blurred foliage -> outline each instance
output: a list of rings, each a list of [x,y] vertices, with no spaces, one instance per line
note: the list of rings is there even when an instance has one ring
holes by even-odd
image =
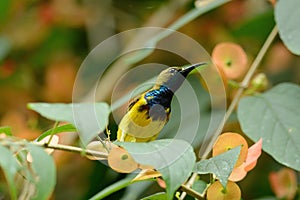
[[[100,42],[109,37],[119,32],[148,25],[165,27],[193,8],[195,1],[163,1],[115,0],[107,1],[85,0],[0,0],[0,7],[0,126],[10,126],[14,136],[27,139],[36,139],[45,130],[52,127],[52,122],[41,118],[35,113],[26,109],[27,103],[36,101],[49,102],[71,102],[73,85],[77,71],[88,52]],[[267,1],[247,0],[243,1],[235,0],[200,17],[178,30],[183,33],[198,41],[209,53],[220,42],[228,41],[240,44],[246,51],[250,61],[254,58],[274,24],[273,5]],[[124,175],[116,173],[101,163],[85,159],[70,153],[57,151],[53,154],[57,168],[57,183],[52,199],[87,199],[114,182],[124,177]],[[272,46],[259,69],[266,74],[272,85],[285,81],[300,83],[300,59],[289,52],[279,39]],[[252,199],[260,197],[273,195],[268,180],[268,175],[272,170],[277,170],[282,166],[264,153],[256,168],[240,183],[243,199]],[[153,53],[150,57],[158,62],[174,64],[184,62],[179,58],[175,58],[171,56],[158,53]],[[61,142],[65,144],[78,144],[78,139],[75,134],[61,134]],[[1,182],[0,187],[0,198],[4,197],[9,193]],[[122,190],[106,199],[120,199],[124,192]],[[115,131],[116,127],[112,120],[110,129]],[[4,182],[4,177],[1,172],[0,179]],[[231,124],[235,129],[240,130],[238,126]],[[156,187],[151,187],[154,191],[158,191]]]

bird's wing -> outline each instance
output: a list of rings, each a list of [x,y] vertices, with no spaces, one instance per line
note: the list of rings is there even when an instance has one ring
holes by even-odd
[[[130,111],[133,106],[138,102],[141,97],[141,95],[137,96],[136,98],[132,99],[128,106],[127,111]]]

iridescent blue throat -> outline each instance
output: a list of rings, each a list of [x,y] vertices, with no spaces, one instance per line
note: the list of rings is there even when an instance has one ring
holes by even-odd
[[[150,91],[146,93],[144,97],[146,100],[148,105],[151,107],[154,105],[158,104],[166,108],[169,108],[171,103],[172,98],[174,94],[170,89],[165,86],[161,85],[159,89],[155,89]]]

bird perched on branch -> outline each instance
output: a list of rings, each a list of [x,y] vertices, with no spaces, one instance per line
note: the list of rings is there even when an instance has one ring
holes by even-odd
[[[191,71],[197,67],[198,67],[203,65],[207,63],[200,63],[192,65],[185,67],[170,67],[162,71],[157,78],[154,86],[149,90],[143,93],[133,100],[129,105],[126,113],[119,124],[119,128],[117,134],[117,141],[136,142],[148,142],[156,139],[159,133],[167,122],[168,122],[171,110],[170,106],[174,94],[179,88],[182,84],[187,76]]]

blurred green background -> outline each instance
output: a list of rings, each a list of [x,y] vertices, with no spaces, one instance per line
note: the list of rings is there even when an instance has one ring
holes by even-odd
[[[27,139],[35,139],[42,131],[52,127],[53,123],[42,118],[25,107],[28,102],[71,102],[73,85],[77,71],[87,54],[98,44],[109,37],[126,30],[147,26],[166,27],[194,7],[199,1],[176,0],[172,1],[162,0],[106,0],[102,1],[94,0],[0,0],[0,126],[11,126],[15,136]],[[230,41],[240,44],[246,51],[251,62],[254,58],[274,24],[272,3],[265,1],[249,0],[241,1],[235,0],[212,11],[183,26],[178,30],[199,42],[210,53],[217,43]],[[55,152],[54,156],[57,166],[57,184],[52,199],[86,199],[117,180],[126,176],[114,172],[100,162],[87,160],[79,155],[65,152]],[[277,38],[267,54],[259,70],[266,73],[272,85],[285,81],[300,83],[299,57],[293,56]],[[240,183],[243,199],[252,199],[264,196],[272,195],[268,180],[268,173],[281,167],[272,158],[264,154],[260,160],[257,167]],[[138,192],[142,196],[160,189],[154,184],[147,191],[143,191],[144,183],[137,183],[130,193]],[[68,144],[73,144],[78,142],[76,134],[69,133],[61,136],[61,143]],[[151,56],[166,63],[174,63],[174,59],[157,53]],[[1,173],[0,197],[6,198],[4,177]],[[107,199],[120,199],[124,192],[123,190]],[[111,130],[115,131],[117,126],[111,125]],[[228,126],[237,128],[234,124]],[[109,98],[104,99],[109,102]]]

